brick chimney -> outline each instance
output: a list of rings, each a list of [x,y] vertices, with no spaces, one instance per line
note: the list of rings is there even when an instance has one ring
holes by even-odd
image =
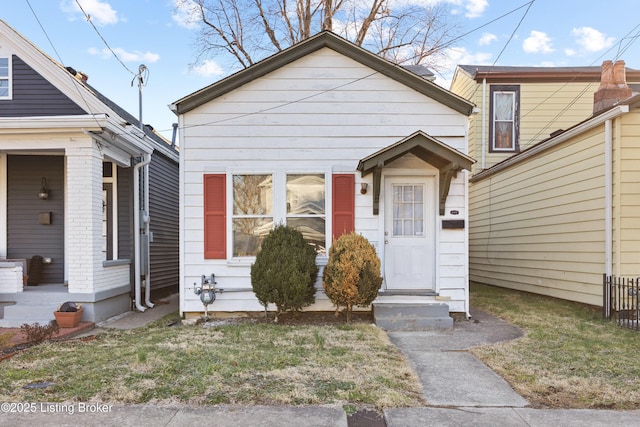
[[[619,60],[614,63],[609,60],[603,62],[601,70],[601,83],[594,95],[594,100],[593,113],[595,114],[607,109],[632,96],[632,90],[628,86],[626,82],[626,70],[624,60]]]

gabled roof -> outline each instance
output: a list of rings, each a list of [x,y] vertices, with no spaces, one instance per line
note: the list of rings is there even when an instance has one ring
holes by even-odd
[[[374,202],[373,211],[374,215],[378,214],[381,177],[382,168],[403,156],[410,153],[427,163],[437,168],[440,174],[439,203],[439,209],[440,215],[444,215],[445,205],[449,190],[451,179],[457,175],[462,169],[471,170],[472,164],[476,162],[470,157],[454,149],[421,131],[417,131],[411,135],[362,159],[357,166],[357,170],[361,171],[362,177],[374,172]]]
[[[117,134],[130,134],[129,141],[137,145],[140,133],[134,130],[132,132],[126,129],[139,129],[139,121],[125,110],[84,81],[76,77],[76,71],[69,67],[66,68],[47,54],[4,21],[0,19],[0,37],[4,37],[10,45],[12,51],[31,68],[52,84],[63,93],[90,116],[106,115],[119,127]],[[151,141],[154,147],[162,150],[165,154],[169,154],[177,160],[177,152],[170,147],[170,142],[150,128],[145,126],[144,134],[148,137],[148,141],[140,141],[141,148],[146,149]]]
[[[461,71],[473,78],[476,82],[480,82],[485,79],[489,82],[569,82],[600,82],[601,78],[601,66],[555,67],[506,66],[468,65],[458,65],[456,72]],[[635,81],[640,81],[640,71],[626,67],[626,72],[628,80]]]
[[[388,61],[328,31],[324,31],[314,36],[269,57],[249,67],[176,101],[170,106],[176,114],[183,114],[231,91],[309,54],[326,47],[350,58],[427,96],[467,116],[472,113],[474,105],[463,98],[412,72],[398,65]]]

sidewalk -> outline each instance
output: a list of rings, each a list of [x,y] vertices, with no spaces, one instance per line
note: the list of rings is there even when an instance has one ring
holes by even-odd
[[[469,322],[456,322],[453,330],[414,332],[389,332],[390,339],[407,357],[422,381],[426,406],[415,408],[392,408],[384,411],[384,419],[378,422],[349,419],[340,405],[312,406],[244,406],[220,405],[199,407],[158,405],[108,405],[96,403],[80,403],[68,404],[38,403],[28,409],[32,412],[10,413],[5,402],[0,413],[0,425],[79,426],[189,426],[193,425],[286,427],[301,426],[396,427],[419,426],[553,426],[583,426],[640,425],[640,411],[574,410],[545,410],[528,408],[526,400],[516,394],[504,380],[465,350],[473,346],[517,338],[522,333],[519,329],[487,314],[472,310],[473,320]],[[98,324],[95,329],[84,334],[94,334],[107,329],[129,329],[139,327],[177,310],[177,294],[143,313],[132,313]]]

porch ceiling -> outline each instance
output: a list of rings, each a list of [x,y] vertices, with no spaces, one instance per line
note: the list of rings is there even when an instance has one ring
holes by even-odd
[[[444,215],[446,199],[448,195],[452,178],[456,177],[458,172],[464,169],[470,170],[474,160],[421,131],[418,131],[404,139],[364,158],[360,161],[357,168],[363,177],[371,173],[374,173],[373,194],[373,215],[379,215],[379,202],[381,187],[381,172],[384,167],[406,154],[410,153],[439,170],[440,179],[439,192],[439,214]]]

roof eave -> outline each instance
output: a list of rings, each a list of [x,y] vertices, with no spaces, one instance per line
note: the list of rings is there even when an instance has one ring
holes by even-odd
[[[189,95],[171,104],[169,108],[177,114],[183,114],[200,106],[241,86],[265,75],[313,52],[326,47],[345,55],[364,65],[413,89],[459,112],[468,116],[473,112],[474,104],[459,96],[448,91],[440,86],[402,68],[328,31],[324,31],[302,42],[292,46],[253,65]]]

